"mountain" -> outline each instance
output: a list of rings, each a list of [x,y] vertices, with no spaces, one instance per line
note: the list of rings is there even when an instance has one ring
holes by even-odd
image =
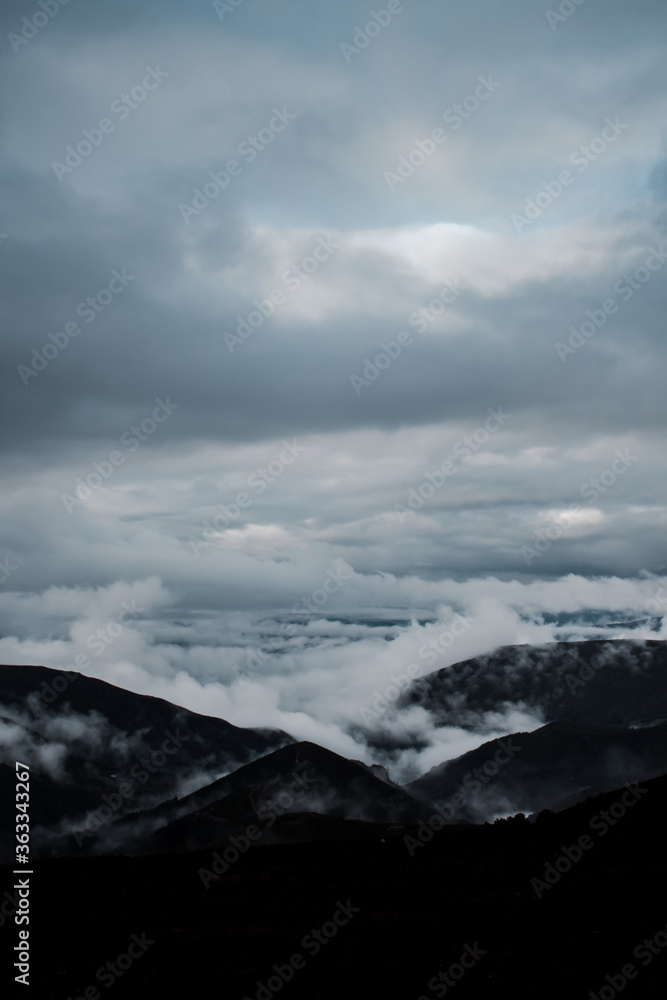
[[[563,643],[550,648],[509,647],[430,676],[417,692],[437,718],[484,727],[486,712],[522,702],[550,721],[535,731],[493,739],[400,789],[377,764],[368,766],[278,731],[247,730],[94,680],[36,667],[0,667],[0,732],[6,763],[0,767],[0,794],[12,801],[15,759],[29,764],[35,869],[30,915],[31,997],[94,996],[120,979],[118,997],[186,995],[219,982],[229,994],[249,1000],[268,1000],[277,993],[316,1000],[358,995],[439,997],[455,986],[459,998],[612,996],[636,977],[638,994],[647,1000],[664,996],[667,785],[667,763],[667,723],[663,718],[664,643]],[[24,905],[9,864],[0,873],[7,888],[0,906],[0,929]],[[483,821],[516,809],[534,812],[529,821],[521,813],[492,823]],[[2,934],[8,960],[16,935]],[[7,861],[11,858],[8,826],[3,832]]]
[[[497,715],[513,705],[544,719],[547,724],[533,732],[513,734],[508,740],[521,751],[507,755],[502,748],[506,740],[493,740],[456,759],[443,762],[405,788],[423,802],[445,801],[444,814],[454,822],[484,822],[512,812],[535,812],[547,808],[557,810],[625,783],[644,780],[667,772],[667,645],[664,641],[596,640],[552,643],[544,646],[508,646],[432,673],[407,689],[398,704],[402,709],[417,704],[428,711],[438,726],[456,725],[482,734],[497,727]]]
[[[156,698],[134,694],[107,683],[76,674],[63,675],[43,667],[0,667],[0,717],[5,725],[5,762],[0,767],[0,791],[12,795],[15,758],[29,765],[32,794],[31,845],[35,857],[95,853],[150,853],[222,845],[252,826],[265,843],[343,835],[349,822],[357,831],[361,825],[410,821],[427,813],[410,794],[391,782],[382,767],[351,761],[312,743],[295,743],[285,732],[238,728],[223,720],[201,716]],[[2,846],[7,857],[12,845],[5,830]],[[49,700],[35,700],[41,690]]]
[[[388,780],[382,780],[369,766],[342,757],[315,744],[303,742],[288,745],[247,765],[177,802],[167,803],[153,811],[153,818],[166,824],[149,837],[136,837],[133,852],[188,850],[220,846],[232,836],[242,835],[250,827],[257,831],[256,840],[267,843],[304,839],[304,829],[311,829],[316,840],[335,827],[338,836],[348,820],[356,824],[401,823],[413,821],[427,812],[410,794]],[[339,822],[334,826],[314,820],[315,815]],[[128,816],[122,824],[129,829],[133,818]],[[291,822],[284,822],[289,814]]]
[[[639,725],[667,718],[667,643],[659,640],[593,640],[555,643],[542,646],[504,646],[487,655],[460,662],[439,670],[418,681],[405,691],[398,703],[399,707],[417,704],[427,709],[440,726],[459,726],[481,732],[492,725],[485,717],[486,713],[503,711],[508,704],[523,706],[547,722],[566,720],[602,725]]]
[[[513,646],[436,672],[405,693],[403,707],[419,702],[442,725],[463,725],[482,735],[509,705],[524,706],[548,721],[540,729],[489,741],[456,759],[445,761],[403,788],[391,782],[383,768],[349,760],[312,743],[297,743],[287,734],[278,730],[244,729],[78,674],[62,674],[44,667],[0,667],[0,725],[5,763],[0,765],[0,794],[10,799],[14,782],[13,761],[30,764],[32,789],[31,842],[35,857],[86,854],[139,854],[223,848],[252,830],[256,843],[267,844],[368,835],[377,824],[397,825],[428,820],[435,812],[449,824],[480,824],[511,813],[563,809],[593,794],[667,773],[667,658],[664,642],[595,641],[552,644],[544,647]],[[11,847],[8,830],[1,833],[0,848],[8,858]]]
[[[287,734],[277,730],[240,728],[220,719],[200,715],[155,697],[136,694],[108,683],[76,673],[63,674],[42,666],[4,666],[0,666],[0,728],[1,738],[0,791],[8,802],[14,785],[14,763],[17,759],[31,767],[31,844],[37,853],[53,849],[75,829],[81,844],[92,837],[97,828],[130,811],[147,809],[175,794],[184,794],[294,740]]]
[[[294,1000],[338,1000],[341,996],[479,1000],[507,995],[525,1000],[560,1000],[564,997],[639,997],[643,1000],[663,999],[667,974],[665,826],[667,822],[667,777],[647,781],[636,798],[620,788],[556,814],[542,813],[534,824],[517,817],[482,826],[448,826],[428,838],[420,825],[373,830],[373,836],[249,848],[218,864],[211,850],[152,856],[85,857],[44,860],[36,870],[30,932],[36,945],[29,994],[37,1000],[98,995],[111,984],[123,999],[211,992],[211,983],[223,984],[225,994],[242,1000],[268,1000],[277,995]],[[9,921],[19,897],[9,888],[0,922]],[[8,967],[15,937],[9,924],[0,937],[5,941]],[[6,887],[16,883],[9,868],[0,869]]]
[[[518,733],[506,738],[492,740],[454,760],[444,762],[406,786],[406,790],[424,802],[442,802],[446,804],[444,815],[454,822],[484,822],[508,813],[535,813],[547,808],[556,811],[625,784],[646,780],[667,773],[667,723],[644,728],[602,727],[587,723],[555,722],[531,732]]]

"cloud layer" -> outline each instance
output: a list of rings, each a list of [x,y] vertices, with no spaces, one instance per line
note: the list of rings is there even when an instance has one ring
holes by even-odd
[[[510,3],[392,4],[392,13],[375,15],[354,0],[317,10],[307,3],[92,3],[3,11],[0,254],[5,286],[3,303],[0,557],[4,658],[57,665],[134,594],[161,626],[148,629],[127,615],[107,664],[106,651],[91,663],[116,683],[165,686],[165,694],[247,724],[277,725],[341,751],[353,752],[342,690],[360,705],[381,682],[384,669],[407,664],[425,629],[439,627],[447,615],[485,613],[483,635],[471,629],[456,643],[463,656],[504,642],[544,640],[554,633],[519,614],[591,607],[639,610],[664,568],[666,180],[664,122],[667,111],[662,3],[605,4],[593,0],[555,18],[551,10]],[[302,626],[264,678],[231,678],[262,616],[300,610]],[[356,614],[361,607],[437,617],[439,625],[413,624],[389,641],[353,621],[308,636],[317,608]],[[196,642],[167,648],[158,637],[185,620]]]
[[[423,708],[398,709],[396,704],[408,685],[450,664],[489,652],[500,645],[545,643],[564,638],[667,638],[664,625],[655,627],[667,607],[666,578],[588,580],[572,576],[557,581],[526,584],[489,578],[460,583],[360,574],[343,565],[336,568],[344,585],[326,597],[318,567],[300,567],[307,600],[321,601],[321,613],[220,611],[214,585],[208,603],[196,606],[196,591],[169,591],[156,577],[96,590],[54,588],[37,595],[5,595],[0,601],[0,660],[9,663],[39,663],[96,676],[133,691],[160,697],[199,713],[224,718],[240,727],[271,726],[367,763],[379,760],[388,764],[394,779],[407,780],[491,737],[538,727],[543,720],[528,706],[510,704],[467,727],[439,727]],[[289,594],[287,577],[283,580],[283,599]],[[412,607],[410,617],[395,610]]]

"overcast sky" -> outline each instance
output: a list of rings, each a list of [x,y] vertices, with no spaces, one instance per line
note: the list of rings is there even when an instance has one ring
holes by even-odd
[[[330,581],[327,607],[435,608],[452,600],[452,582],[484,581],[496,601],[496,586],[576,578],[592,586],[589,604],[600,606],[592,580],[663,577],[665,570],[665,277],[667,273],[667,69],[664,0],[589,0],[552,6],[518,0],[409,0],[370,7],[358,0],[106,3],[21,0],[2,13],[2,188],[0,258],[3,279],[1,599],[4,635],[15,635],[16,607],[35,596],[154,580],[177,613],[290,609]],[[48,600],[32,618],[35,637],[48,635]],[[656,588],[639,586],[624,606],[640,609]],[[353,574],[353,589],[333,581],[335,572]]]

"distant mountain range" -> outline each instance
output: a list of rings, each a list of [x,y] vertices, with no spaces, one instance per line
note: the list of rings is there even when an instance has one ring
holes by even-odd
[[[595,640],[535,647],[513,646],[435,672],[406,691],[399,706],[421,705],[439,726],[460,726],[483,735],[488,715],[519,705],[545,720],[543,728],[489,741],[456,759],[445,761],[403,788],[392,782],[382,767],[349,760],[312,743],[297,743],[287,732],[265,729],[243,729],[76,673],[64,674],[39,666],[0,666],[0,793],[10,800],[16,758],[31,766],[32,849],[36,857],[87,854],[147,854],[221,847],[242,837],[251,845],[370,836],[379,826],[400,828],[437,816],[448,824],[485,823],[505,814],[559,810],[621,786],[667,774],[667,644],[660,641]],[[10,859],[13,841],[6,828],[0,836],[1,861]]]

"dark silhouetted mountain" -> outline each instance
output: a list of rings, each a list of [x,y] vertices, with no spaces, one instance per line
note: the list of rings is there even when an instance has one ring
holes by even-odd
[[[506,995],[526,1000],[561,1000],[566,997],[611,996],[610,980],[620,986],[631,964],[627,996],[655,1000],[665,996],[665,926],[667,777],[643,784],[634,806],[622,788],[558,813],[542,813],[534,824],[517,817],[490,825],[446,827],[427,839],[417,825],[401,829],[364,825],[364,838],[252,847],[208,880],[213,855],[210,850],[156,856],[67,858],[41,861],[35,879],[36,893],[29,932],[36,945],[31,970],[31,998],[80,997],[88,987],[103,987],[95,973],[126,952],[134,934],[147,946],[113,984],[120,997],[190,996],[223,982],[226,996],[264,1000],[279,993],[294,1000],[337,1000],[341,997],[442,997],[447,974],[456,1000],[484,1000]],[[8,891],[0,923],[10,920],[17,899]],[[9,926],[2,934],[9,966],[14,937]],[[7,887],[15,881],[9,868],[0,872]]]
[[[0,718],[4,724],[3,762],[0,766],[0,793],[13,787],[15,759],[29,765],[32,785],[31,820],[34,827],[33,848],[38,852],[59,841],[60,835],[80,825],[85,815],[117,817],[130,810],[149,808],[168,797],[185,793],[293,740],[288,734],[277,730],[239,728],[223,720],[194,713],[158,698],[136,694],[105,682],[74,673],[63,674],[41,666],[0,666]]]
[[[398,786],[377,777],[372,768],[356,761],[351,761],[313,743],[304,742],[288,745],[247,765],[192,794],[177,804],[166,804],[155,812],[165,815],[176,808],[182,815],[142,843],[143,850],[172,850],[195,849],[220,845],[229,837],[241,833],[251,824],[257,829],[263,843],[271,843],[289,838],[304,839],[303,826],[325,832],[327,823],[314,824],[312,813],[332,820],[374,823],[399,823],[413,821],[425,812],[414,798]],[[287,814],[292,816],[292,823],[280,822]],[[302,817],[300,828],[296,814]],[[129,816],[123,825],[130,825]]]
[[[31,765],[33,850],[36,857],[98,853],[155,853],[215,848],[253,831],[258,843],[267,844],[329,837],[358,836],[359,824],[401,824],[426,820],[436,808],[449,824],[481,823],[515,812],[559,811],[593,794],[667,773],[667,722],[665,642],[564,642],[544,647],[515,646],[436,672],[407,693],[404,704],[419,701],[443,725],[463,725],[483,734],[486,714],[502,711],[509,705],[522,705],[554,721],[534,731],[491,741],[454,760],[446,761],[403,789],[391,782],[383,768],[351,761],[311,743],[298,743],[281,731],[244,729],[77,674],[62,675],[42,667],[0,667],[0,714],[5,726],[5,765],[0,767],[0,793],[11,796],[15,758]],[[8,833],[0,845],[8,856]]]
[[[667,718],[667,643],[659,640],[596,640],[576,642],[561,642],[540,646],[504,646],[490,654],[454,664],[415,682],[404,694],[398,705],[419,704],[428,710],[440,726],[459,726],[476,731],[489,731],[493,724],[484,719],[485,713],[503,711],[508,704],[524,706],[547,722],[567,720],[597,724],[638,724]]]
[[[549,724],[534,731],[514,734],[510,737],[492,740],[454,760],[439,765],[405,788],[423,801],[451,803],[444,815],[451,813],[453,822],[484,822],[509,813],[533,813],[547,808],[556,811],[621,785],[642,781],[667,773],[667,723],[645,728],[604,727],[564,721]]]

